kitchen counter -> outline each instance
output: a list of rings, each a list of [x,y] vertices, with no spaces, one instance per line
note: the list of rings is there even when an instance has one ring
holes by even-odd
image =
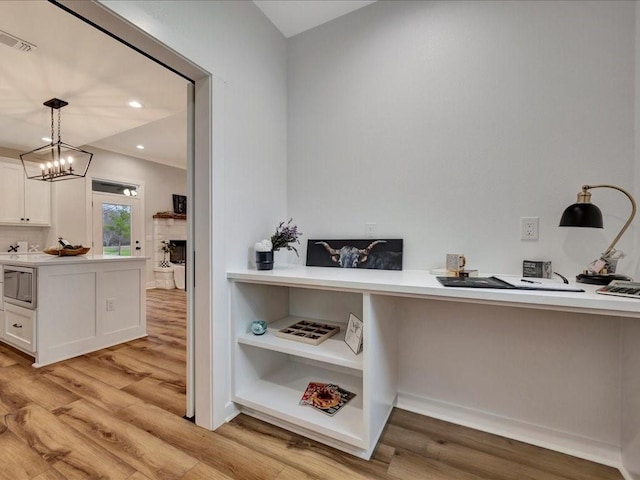
[[[10,266],[35,268],[37,283],[35,309],[29,309],[4,298],[4,312],[0,312],[0,341],[7,343],[34,357],[34,366],[39,367],[142,337],[146,335],[146,257],[126,256],[84,255],[61,257],[40,253],[14,254],[0,254],[0,269]]]
[[[57,256],[41,253],[28,253],[24,254],[8,253],[0,253],[0,265],[10,265],[36,267],[52,265],[86,264],[100,262],[124,262],[133,261],[146,260],[150,257],[96,255],[90,254],[71,256]]]

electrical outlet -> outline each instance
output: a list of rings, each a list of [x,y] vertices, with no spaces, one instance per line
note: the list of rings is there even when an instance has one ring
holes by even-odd
[[[106,310],[109,311],[115,311],[116,307],[116,299],[114,298],[108,298],[106,301]]]
[[[539,240],[539,217],[521,217],[521,240]]]
[[[365,223],[365,237],[368,238],[375,238],[377,235],[377,224],[375,223]]]

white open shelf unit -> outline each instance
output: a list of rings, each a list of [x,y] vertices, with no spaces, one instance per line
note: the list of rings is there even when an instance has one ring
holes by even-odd
[[[312,359],[361,371],[363,367],[363,356],[354,354],[344,341],[346,329],[344,324],[340,326],[340,331],[317,346],[293,341],[276,336],[276,332],[293,324],[300,321],[317,322],[316,319],[288,316],[283,319],[270,323],[267,332],[260,337],[250,333],[238,336],[238,343],[289,354],[304,358]]]
[[[253,415],[363,458],[369,459],[396,400],[396,375],[395,360],[396,338],[392,322],[380,320],[391,317],[395,306],[392,297],[374,297],[366,293],[322,287],[265,284],[259,280],[233,280],[231,289],[232,373],[232,399],[242,412]],[[309,382],[335,383],[357,395],[332,417],[312,407],[298,404]],[[341,325],[339,333],[316,346],[277,337],[275,332],[300,320]],[[356,356],[344,342],[346,326],[350,313],[362,319],[364,325],[363,352]],[[253,320],[264,320],[269,324],[265,335],[254,335],[249,331]]]

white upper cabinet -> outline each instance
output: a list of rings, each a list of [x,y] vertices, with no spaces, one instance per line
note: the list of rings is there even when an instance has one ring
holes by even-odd
[[[51,188],[50,183],[27,179],[21,164],[7,161],[0,161],[0,224],[43,226],[49,226],[51,222]]]

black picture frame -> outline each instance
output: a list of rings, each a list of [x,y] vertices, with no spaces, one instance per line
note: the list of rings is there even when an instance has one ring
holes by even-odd
[[[403,244],[403,239],[335,239],[321,240],[308,239],[307,247],[306,266],[349,268],[392,270],[402,270]]]
[[[183,195],[173,194],[173,208],[174,214],[187,214],[187,197]]]

